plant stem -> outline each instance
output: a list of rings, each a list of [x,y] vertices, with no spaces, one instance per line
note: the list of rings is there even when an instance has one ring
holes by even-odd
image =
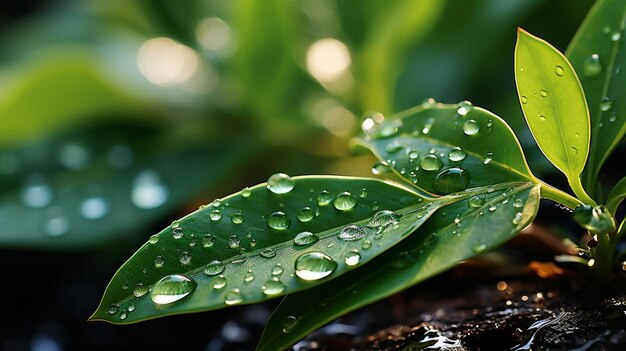
[[[612,245],[610,237],[608,233],[596,233],[598,244],[594,251],[594,258],[595,262],[592,267],[601,284],[603,285],[607,284],[612,276],[613,270],[613,260],[614,246]]]
[[[576,198],[559,189],[556,188],[538,179],[537,180],[541,185],[541,196],[559,203],[571,209],[573,209],[582,204],[582,202]]]
[[[576,195],[583,203],[596,207],[597,203],[588,195],[582,185],[580,178],[576,177],[578,178],[572,179],[568,178],[568,182],[570,186]]]

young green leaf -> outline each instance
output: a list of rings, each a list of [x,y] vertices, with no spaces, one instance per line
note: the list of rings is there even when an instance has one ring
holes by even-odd
[[[579,198],[587,203],[595,204],[584,191],[580,182],[580,175],[585,165],[589,149],[590,132],[589,117],[585,96],[575,71],[567,59],[556,49],[546,42],[519,28],[515,54],[515,75],[519,99],[528,125],[540,149],[553,164],[566,175],[571,186]]]
[[[529,170],[518,141],[509,126],[499,117],[485,110],[464,102],[457,105],[445,105],[427,101],[423,106],[419,106],[401,113],[388,121],[378,124],[371,117],[364,120],[363,127],[366,137],[361,142],[375,153],[378,158],[389,166],[410,184],[431,193],[444,194],[460,191],[470,188],[515,181],[526,182],[537,182]]]
[[[124,123],[98,126],[94,128],[82,128],[23,147],[3,151],[0,155],[0,163],[8,166],[0,173],[0,244],[4,246],[41,248],[46,250],[79,249],[118,239],[171,212],[206,187],[207,182],[219,182],[223,174],[237,167],[249,153],[249,147],[234,148],[233,143],[223,141],[201,145],[189,138],[177,141],[175,149],[171,145],[172,135],[157,128]]]
[[[539,186],[528,183],[508,184],[482,188],[482,193],[450,205],[439,211],[399,246],[395,247],[357,271],[346,274],[342,279],[291,295],[287,296],[271,316],[256,350],[276,350],[285,349],[319,327],[348,312],[402,290],[443,271],[463,260],[473,257],[496,247],[516,234],[534,219],[539,205]]]
[[[451,196],[437,199],[426,198],[392,184],[372,179],[323,176],[290,177],[280,174],[271,177],[268,182],[216,201],[178,221],[151,238],[117,272],[107,288],[102,301],[92,318],[117,323],[130,323],[161,316],[222,308],[234,304],[257,302],[307,288],[336,277],[366,262],[391,247],[417,228],[439,207],[459,199],[466,195]]]
[[[626,132],[626,105],[620,98],[626,96],[626,85],[621,71],[626,67],[626,50],[624,30],[626,26],[626,2],[622,0],[600,0],[595,3],[567,49],[566,54],[573,66],[580,75],[580,80],[584,88],[589,108],[592,130],[591,143],[588,162],[583,173],[583,181],[588,191],[593,192],[595,189],[597,177],[601,167],[609,155],[622,139]]]
[[[610,193],[607,199],[606,206],[609,212],[614,216],[615,216],[618,207],[621,203],[626,197],[626,178],[622,178],[614,187]]]

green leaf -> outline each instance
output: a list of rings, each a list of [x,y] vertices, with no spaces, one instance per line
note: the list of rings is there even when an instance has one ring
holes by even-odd
[[[391,111],[393,107],[394,90],[397,79],[405,64],[407,51],[421,41],[432,29],[438,21],[446,2],[438,0],[417,1],[409,0],[404,0],[386,4],[382,6],[378,5],[371,17],[367,17],[367,27],[370,31],[359,56],[358,64],[362,81],[357,85],[361,92],[361,105],[366,109],[374,108],[383,112]],[[350,14],[354,15],[354,6],[360,6],[361,2],[350,5]],[[360,31],[364,27],[359,27]]]
[[[456,105],[445,105],[432,102],[400,113],[394,118],[377,125],[372,119],[364,121],[365,139],[360,141],[409,183],[420,189],[437,194],[444,194],[471,188],[515,181],[526,182],[536,182],[526,163],[518,141],[510,128],[502,119],[486,110],[473,106],[466,102]],[[452,169],[462,169],[464,175],[457,184],[442,183],[440,179]]]
[[[124,92],[102,73],[94,62],[97,58],[81,50],[67,48],[63,54],[55,53],[47,53],[38,59],[19,66],[13,67],[14,71],[4,75],[0,85],[4,91],[0,96],[0,146],[12,145],[36,138],[56,130],[69,127],[86,120],[116,119],[122,117],[146,117],[138,112],[146,109],[138,98]]]
[[[364,267],[345,275],[342,279],[324,284],[286,297],[272,315],[261,338],[257,350],[276,350],[285,349],[319,327],[348,312],[407,288],[439,273],[462,261],[494,248],[512,237],[532,221],[536,214],[539,204],[539,186],[528,183],[520,184],[507,183],[496,187],[486,187],[478,197],[483,203],[475,197],[454,203],[439,211],[399,246],[389,250]]]
[[[609,212],[614,216],[615,216],[618,207],[621,203],[626,197],[626,178],[622,178],[613,188],[610,193],[607,199],[606,206]]]
[[[148,224],[162,218],[207,188],[207,184],[216,183],[236,167],[249,152],[249,147],[225,142],[205,143],[206,133],[201,136],[203,144],[198,144],[197,139],[188,135],[180,136],[164,133],[161,129],[129,124],[109,124],[87,128],[83,128],[19,148],[0,151],[0,245],[5,246],[39,248],[49,250],[85,248],[137,233]]]
[[[589,108],[592,130],[589,158],[582,177],[587,190],[593,193],[599,171],[609,155],[623,138],[626,131],[626,105],[622,100],[626,93],[626,86],[622,71],[626,66],[626,51],[624,30],[626,26],[626,2],[619,0],[599,0],[592,8],[567,49],[566,54],[573,66],[580,75],[580,80],[584,88]]]
[[[276,193],[263,184],[216,201],[178,221],[154,236],[131,257],[113,277],[96,312],[91,318],[116,323],[130,323],[161,316],[222,308],[232,304],[257,302],[314,286],[322,281],[334,278],[352,269],[356,263],[363,264],[401,240],[419,226],[439,207],[467,195],[452,196],[438,199],[429,199],[392,184],[372,179],[323,176],[306,176],[282,179],[284,187],[278,187]],[[198,286],[189,296],[175,303],[161,304],[159,279],[182,273]],[[298,233],[310,232],[305,242],[309,245],[299,245],[295,239]],[[306,265],[311,265],[311,273],[304,269]],[[144,290],[137,294],[137,285]],[[128,307],[133,306],[135,311],[129,312]]]
[[[570,184],[577,195],[586,202],[594,203],[585,193],[580,183],[580,175],[585,165],[589,149],[590,132],[589,115],[584,93],[575,71],[567,59],[556,49],[545,41],[519,29],[515,53],[515,75],[519,97],[526,121],[540,149],[553,164],[566,175]]]

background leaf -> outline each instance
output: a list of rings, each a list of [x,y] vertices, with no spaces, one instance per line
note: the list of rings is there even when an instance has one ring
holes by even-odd
[[[222,308],[232,304],[257,302],[313,286],[326,277],[332,279],[373,258],[398,242],[422,223],[439,207],[461,197],[449,197],[432,200],[391,184],[372,179],[337,177],[307,176],[293,178],[295,189],[277,195],[263,184],[217,201],[187,216],[152,238],[123,265],[110,282],[99,308],[92,318],[119,323],[129,323],[161,316]],[[197,288],[189,297],[173,304],[158,304],[159,285],[156,281],[173,274],[184,274],[197,283]],[[333,267],[314,279],[297,272],[294,263],[312,253],[326,254],[327,260],[317,260],[311,269],[322,268],[324,262]],[[298,245],[293,238],[303,232],[314,234],[318,237],[307,245]],[[373,215],[383,210],[397,211],[398,218],[393,214]],[[137,285],[144,289],[141,294],[137,294]]]
[[[615,216],[617,211],[617,208],[626,197],[626,178],[622,178],[614,187],[610,193],[607,198],[606,205],[607,208],[612,215]]]
[[[272,315],[261,338],[257,350],[280,350],[288,347],[319,327],[348,312],[407,288],[447,269],[461,261],[475,256],[498,246],[516,234],[534,219],[539,205],[539,186],[530,184],[509,184],[501,184],[494,192],[492,187],[483,188],[483,194],[450,205],[439,211],[399,246],[388,251],[360,270],[346,274],[342,279],[291,295],[286,297]]]
[[[396,116],[368,130],[366,121],[366,138],[361,142],[373,151],[380,160],[385,162],[397,173],[411,184],[430,193],[443,194],[475,187],[513,181],[535,181],[527,165],[517,139],[506,123],[497,116],[485,110],[464,102],[458,105],[445,105],[427,101],[424,105],[400,113]],[[453,177],[451,182],[447,181],[450,170],[462,170],[463,176]]]
[[[592,132],[589,158],[583,174],[583,179],[586,189],[592,193],[596,190],[597,178],[599,171],[609,155],[623,138],[626,131],[626,104],[619,99],[626,95],[626,83],[621,74],[622,69],[626,68],[626,54],[624,30],[626,26],[626,2],[618,0],[601,0],[596,2],[575,35],[566,51],[567,56],[579,75],[586,97],[589,108]]]
[[[237,141],[199,144],[198,137],[179,129],[165,132],[159,128],[120,123],[83,128],[19,148],[3,150],[0,155],[0,244],[5,246],[38,247],[49,249],[76,249],[119,239],[141,228],[148,222],[155,221],[198,194],[212,182],[218,183],[224,176],[221,172],[234,170],[248,154],[243,142],[237,143],[243,148],[237,149],[231,146]]]
[[[565,174],[577,194],[580,174],[584,167],[587,158],[590,137],[589,116],[584,93],[575,72],[565,57],[548,43],[519,29],[515,55],[515,72],[518,94],[527,123],[541,150],[554,165]]]

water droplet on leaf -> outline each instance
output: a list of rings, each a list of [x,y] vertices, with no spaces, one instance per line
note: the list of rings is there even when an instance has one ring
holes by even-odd
[[[310,232],[305,231],[305,232],[298,233],[294,239],[294,243],[299,246],[311,245],[319,241],[319,237],[316,235]]]
[[[226,293],[224,303],[227,305],[234,305],[243,302],[243,297],[239,289],[234,289]]]
[[[359,263],[361,258],[360,254],[356,251],[350,251],[345,255],[344,260],[345,264],[349,266],[353,266],[358,264]]]
[[[456,167],[450,168],[443,171],[438,174],[433,181],[433,185],[436,191],[441,194],[448,194],[465,190],[468,186],[471,180],[469,172],[461,168]]]
[[[202,271],[205,275],[212,276],[220,274],[224,271],[225,267],[225,264],[221,261],[217,260],[213,260],[204,267],[206,268]]]
[[[341,192],[336,198],[333,203],[334,207],[338,210],[343,211],[347,211],[351,210],[355,207],[356,203],[356,198],[349,192]]]
[[[470,136],[475,135],[479,132],[480,128],[477,121],[473,119],[471,119],[464,122],[463,127],[464,134]]]
[[[297,218],[300,222],[305,223],[311,221],[314,217],[315,215],[315,211],[309,207],[303,207],[297,214]]]
[[[289,219],[284,212],[280,211],[276,211],[278,212],[274,212],[268,217],[267,221],[267,225],[271,228],[277,230],[284,230],[288,228],[290,224],[290,220]]]
[[[462,161],[466,158],[467,154],[467,153],[460,148],[456,147],[449,152],[448,155],[449,160],[454,162],[458,162]]]
[[[262,289],[263,293],[267,296],[273,296],[278,295],[284,292],[286,288],[284,284],[277,279],[276,278],[265,282],[265,283],[262,287]]]
[[[317,197],[317,202],[319,206],[327,206],[332,200],[332,196],[328,191],[324,190],[320,192]]]
[[[560,77],[563,76],[564,72],[563,68],[561,66],[557,65],[555,68],[555,74]]]
[[[133,295],[138,298],[143,296],[148,293],[149,289],[148,287],[141,283],[140,283],[136,285],[133,291]]]
[[[329,276],[337,268],[337,263],[327,255],[321,252],[310,252],[302,254],[298,257],[295,263],[295,272],[298,277],[304,280],[318,280]]]
[[[180,300],[187,296],[195,290],[198,284],[193,280],[183,275],[168,275],[159,280],[154,286],[151,293],[151,298],[154,303],[159,304],[169,304]]]
[[[583,75],[589,77],[595,76],[601,73],[602,69],[602,64],[600,60],[600,58],[598,54],[592,54],[591,56],[586,59],[583,65]]]
[[[278,173],[271,176],[270,177],[267,182],[267,188],[273,193],[278,194],[282,194],[289,193],[295,186],[295,182],[289,175],[282,173]]]
[[[363,227],[356,225],[349,225],[344,227],[343,227],[339,235],[338,236],[339,238],[345,241],[354,241],[359,240],[365,237],[367,233],[366,232]]]
[[[423,170],[428,171],[436,171],[440,170],[443,166],[443,162],[435,155],[430,154],[426,156],[421,160],[420,165]]]
[[[379,175],[388,173],[392,170],[391,169],[388,164],[380,162],[378,162],[373,165],[372,170],[371,170],[374,175]]]

